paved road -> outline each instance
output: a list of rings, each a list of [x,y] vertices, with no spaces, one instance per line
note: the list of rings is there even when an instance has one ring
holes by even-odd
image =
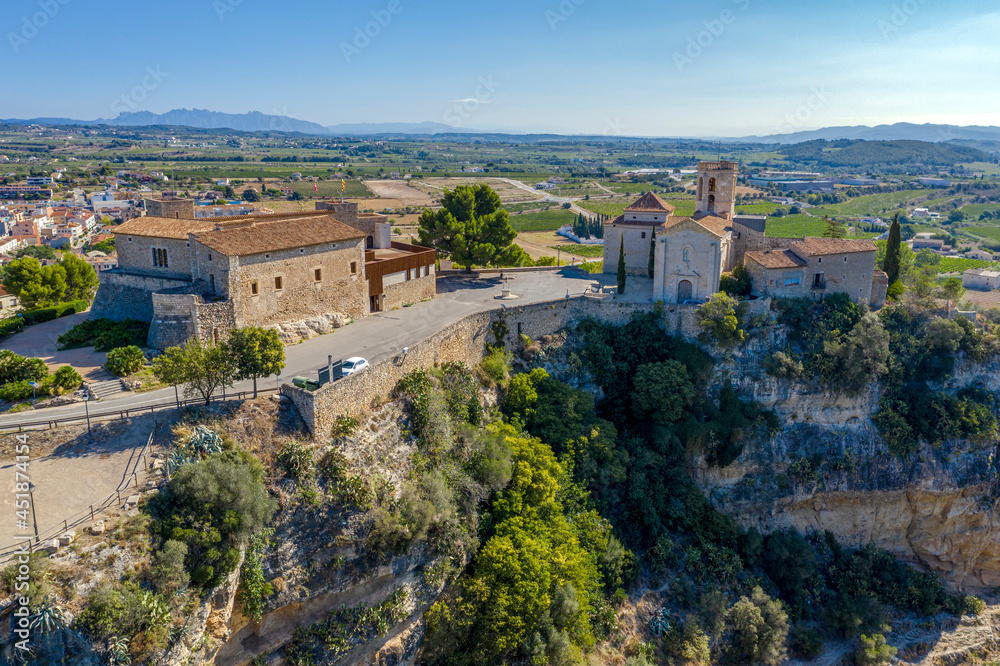
[[[298,375],[316,378],[318,368],[327,364],[327,356],[332,354],[336,360],[361,355],[373,363],[395,355],[404,347],[412,345],[466,315],[499,307],[500,276],[486,276],[481,279],[445,278],[438,281],[438,297],[431,301],[392,311],[375,314],[331,333],[286,348],[286,367],[280,377],[260,380],[258,386],[274,386],[270,382],[283,383]],[[539,302],[582,293],[600,276],[591,276],[568,269],[563,271],[512,274],[511,291],[520,297],[507,305]],[[174,402],[174,390],[170,388],[91,404],[91,411],[99,413]],[[0,416],[0,427],[8,427],[49,418],[65,418],[71,416],[84,416],[84,407],[77,405]],[[239,382],[233,388],[237,391],[252,390],[252,382]]]

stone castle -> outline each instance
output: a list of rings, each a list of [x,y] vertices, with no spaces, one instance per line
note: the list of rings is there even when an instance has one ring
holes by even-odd
[[[180,344],[193,337],[206,342],[222,340],[235,327],[256,326],[276,329],[287,344],[328,332],[352,319],[435,297],[435,251],[391,240],[391,229],[382,215],[359,215],[356,202],[320,203],[314,212],[208,219],[172,217],[141,217],[115,228],[118,269],[105,272],[91,311],[91,318],[134,319],[151,322],[148,345],[157,349]]]

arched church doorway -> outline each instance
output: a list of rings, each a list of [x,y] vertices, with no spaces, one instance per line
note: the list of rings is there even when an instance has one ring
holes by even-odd
[[[716,199],[714,195],[710,195],[708,199],[708,211],[713,212],[715,211],[715,207]]]
[[[677,302],[681,303],[692,298],[693,292],[693,286],[691,282],[683,279],[678,286],[678,295]]]

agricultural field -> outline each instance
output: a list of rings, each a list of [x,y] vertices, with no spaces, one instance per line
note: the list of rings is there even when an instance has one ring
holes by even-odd
[[[984,226],[973,226],[971,227],[963,227],[960,231],[964,234],[970,234],[995,241],[1000,241],[1000,227]]]
[[[374,196],[370,189],[362,182],[357,180],[346,180],[346,190],[342,190],[342,184],[340,180],[332,181],[313,182],[301,181],[293,183],[289,186],[305,198],[312,198],[327,199],[339,197],[343,194],[346,198],[366,198]]]
[[[961,273],[969,269],[986,268],[995,265],[994,262],[983,260],[976,260],[957,257],[942,257],[941,262],[931,267],[937,274],[946,273]]]
[[[576,203],[580,207],[613,218],[622,214],[625,209],[637,199],[629,197],[618,200],[602,200],[580,201]],[[677,199],[661,196],[665,201],[676,208],[675,215],[684,216],[690,216],[694,214],[697,202],[692,198]]]
[[[904,205],[912,205],[931,194],[932,190],[905,190],[896,192],[861,196],[846,202],[825,207],[839,212],[837,214],[858,216],[879,215],[898,208]]]
[[[976,162],[974,163],[969,163],[961,165],[963,167],[968,171],[981,172],[989,176],[1000,176],[1000,165],[994,163],[982,162]]]
[[[510,216],[510,222],[513,228],[519,232],[554,231],[565,225],[574,223],[578,215],[568,210],[559,209],[553,210],[529,213],[524,213]]]
[[[762,203],[736,205],[736,214],[759,215],[771,215],[780,205],[773,202],[764,202]]]
[[[963,206],[960,210],[968,217],[977,220],[984,212],[989,211],[995,214],[1000,213],[1000,203],[991,203],[989,204],[971,204]]]
[[[566,245],[550,246],[552,250],[558,250],[568,254],[586,258],[603,258],[604,252],[604,245],[587,245],[571,243]]]
[[[535,201],[537,202],[519,203],[504,203],[502,207],[512,214],[527,211],[540,211],[561,208],[561,204],[543,201]]]

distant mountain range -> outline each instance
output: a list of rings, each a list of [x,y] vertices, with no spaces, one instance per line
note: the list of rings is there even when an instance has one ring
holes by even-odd
[[[12,124],[64,125],[99,125],[133,127],[156,126],[169,126],[205,129],[229,129],[248,132],[293,132],[313,135],[354,136],[398,134],[431,135],[441,133],[465,133],[471,131],[436,122],[410,123],[375,123],[343,124],[326,127],[319,124],[280,115],[270,115],[255,111],[242,114],[231,114],[199,109],[176,109],[163,114],[156,114],[145,111],[123,113],[112,119],[99,119],[88,121],[64,118],[7,119],[0,122]]]
[[[516,131],[489,131],[458,128],[442,123],[432,122],[410,123],[363,123],[326,126],[285,116],[264,114],[256,111],[242,114],[230,114],[198,109],[176,109],[163,114],[156,114],[144,111],[122,113],[116,118],[87,121],[64,118],[45,118],[0,120],[0,123],[52,125],[102,125],[127,127],[168,126],[204,129],[229,129],[248,132],[284,132],[326,136],[371,136],[386,135],[405,136],[409,135],[474,134],[529,136]],[[793,144],[816,140],[913,140],[937,143],[951,141],[979,141],[1000,142],[1000,126],[965,126],[930,124],[897,123],[892,125],[834,127],[776,135],[729,138],[712,137],[712,140],[748,143]],[[570,136],[551,134],[552,139]],[[628,137],[614,137],[618,142]]]
[[[848,126],[834,127],[776,135],[741,137],[737,142],[792,144],[816,140],[858,140],[877,141],[914,140],[935,143],[951,141],[1000,141],[1000,127],[992,126],[962,126],[935,124],[896,123],[891,125],[880,125],[875,127],[861,126]]]

